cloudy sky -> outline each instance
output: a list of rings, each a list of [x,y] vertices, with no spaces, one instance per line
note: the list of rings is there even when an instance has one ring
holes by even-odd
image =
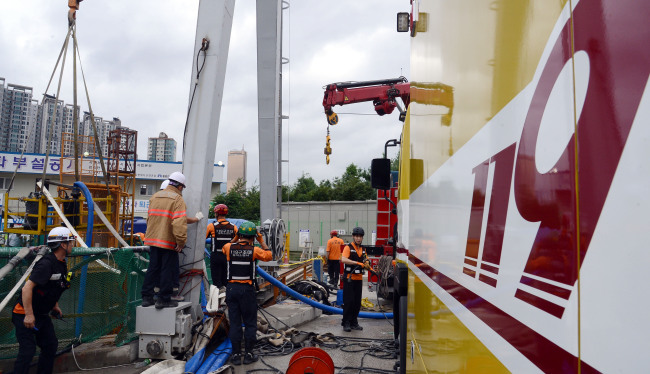
[[[409,78],[409,35],[395,32],[396,13],[410,9],[408,0],[324,0],[291,1],[289,10],[284,12],[283,56],[291,60],[284,66],[283,111],[291,119],[283,121],[283,158],[290,161],[283,166],[283,182],[291,184],[304,173],[318,181],[339,176],[350,163],[369,168],[371,158],[380,156],[386,140],[399,137],[401,126],[397,113],[382,117],[375,115],[370,102],[334,108],[339,115],[339,125],[331,129],[333,152],[330,165],[326,166],[323,151],[327,126],[322,106],[323,86],[332,82],[374,80],[402,76]],[[198,4],[198,0],[103,0],[85,0],[77,14],[77,36],[94,114],[106,118],[119,117],[124,125],[138,131],[138,153],[142,159],[146,157],[146,139],[164,132],[178,141],[177,160],[181,157],[183,127],[187,109]],[[9,83],[34,87],[34,98],[41,99],[67,32],[67,0],[5,1],[0,2],[0,75]],[[227,162],[227,151],[244,148],[248,153],[248,184],[259,184],[257,128],[255,0],[237,0],[235,10],[215,161]],[[71,64],[69,59],[60,97],[67,103],[72,103]],[[388,154],[392,157],[397,153],[394,147]],[[55,85],[47,93],[56,94]],[[81,110],[88,110],[84,99]]]

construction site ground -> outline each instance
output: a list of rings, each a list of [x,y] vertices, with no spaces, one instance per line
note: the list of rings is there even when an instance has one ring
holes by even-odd
[[[263,314],[274,328],[287,329],[286,325],[297,328],[297,330],[320,335],[328,333],[335,335],[338,347],[334,348],[322,346],[332,359],[337,373],[357,373],[361,367],[392,371],[397,358],[390,354],[390,348],[378,357],[368,349],[372,347],[389,346],[394,339],[392,320],[382,319],[359,319],[363,331],[344,332],[341,323],[342,316],[337,314],[330,315],[322,314],[320,310],[298,301],[287,299],[265,309]],[[86,343],[58,357],[54,369],[54,373],[98,373],[105,374],[109,373],[132,374],[141,373],[159,362],[155,360],[147,366],[142,366],[143,360],[137,357],[137,341],[121,347],[114,347],[111,336],[91,343]],[[261,355],[258,362],[247,365],[233,366],[235,374],[243,374],[253,370],[268,369],[267,373],[286,372],[294,353],[284,355]],[[377,306],[378,301],[376,292],[370,292],[364,281],[363,296]],[[0,373],[10,373],[13,368],[12,360],[0,361]],[[379,299],[383,311],[391,312],[392,301]],[[329,299],[332,304],[337,300],[336,292]],[[35,365],[30,373],[36,373]]]

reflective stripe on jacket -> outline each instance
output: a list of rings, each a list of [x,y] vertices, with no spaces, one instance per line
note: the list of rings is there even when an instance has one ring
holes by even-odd
[[[183,247],[187,239],[187,227],[186,206],[179,190],[173,186],[169,186],[164,190],[160,191],[153,195],[150,200],[144,244],[169,249],[174,249],[178,246]]]
[[[222,220],[212,224],[212,230],[208,230],[208,234],[213,237],[212,246],[212,252],[221,252],[224,245],[231,242],[237,232],[237,228],[226,220]]]
[[[365,250],[363,246],[359,246],[360,252],[361,250],[361,255],[358,254],[357,248],[353,243],[349,243],[344,249],[343,256],[344,258],[348,254],[347,258],[353,261],[362,263],[365,259]],[[358,265],[345,264],[344,269],[344,277],[346,277],[350,274],[352,280],[362,280],[363,278],[364,271],[362,266]]]
[[[228,281],[234,280],[238,281],[253,280],[255,275],[254,252],[254,247],[247,243],[240,244],[240,243],[230,244],[228,262]]]
[[[237,243],[226,243],[222,249],[228,262],[228,276],[229,282],[238,283],[252,284],[252,279],[247,279],[239,280],[229,277],[231,276],[230,265],[232,260],[244,262],[248,262],[248,259],[237,259],[241,253],[237,253],[238,256],[234,256],[233,250],[239,246],[244,247],[251,247],[253,250],[251,263],[253,267],[255,266],[254,261],[256,260],[267,261],[271,261],[273,257],[271,250],[266,250],[252,246],[247,239],[242,239]],[[247,276],[251,273],[244,272],[241,276]],[[240,263],[239,265],[243,266],[245,265]],[[236,275],[240,276],[240,273]]]

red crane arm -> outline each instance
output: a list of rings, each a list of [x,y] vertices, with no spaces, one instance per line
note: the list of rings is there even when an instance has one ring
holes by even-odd
[[[362,102],[372,101],[378,115],[391,114],[395,107],[400,108],[401,117],[403,117],[410,102],[410,86],[408,82],[404,77],[393,79],[348,83],[335,83],[326,85],[323,102],[323,106],[328,119],[328,123],[333,125],[337,123],[338,118],[331,108],[336,105],[344,105]],[[396,97],[400,97],[406,108],[401,109],[396,101]]]

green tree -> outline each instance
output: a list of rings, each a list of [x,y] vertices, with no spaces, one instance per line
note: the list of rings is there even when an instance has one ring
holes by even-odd
[[[396,154],[395,158],[391,159],[391,165],[390,170],[393,171],[398,171],[399,169],[400,155],[400,151],[398,151],[397,156]]]
[[[298,178],[296,182],[291,189],[291,193],[290,197],[291,201],[304,202],[312,200],[312,196],[314,192],[318,187],[318,186],[313,179],[309,174],[304,174]]]
[[[354,164],[350,164],[346,169],[343,175],[339,178],[335,178],[333,184],[333,192],[331,197],[333,200],[344,201],[369,200],[377,198],[375,190],[371,187],[369,170],[360,168]]]
[[[229,211],[228,216],[234,218],[239,218],[257,222],[259,221],[260,217],[259,186],[254,186],[247,190],[245,183],[240,177],[235,183],[231,189],[225,194],[218,194],[211,200],[209,217],[214,219],[213,207],[218,204],[224,204],[228,206]]]

